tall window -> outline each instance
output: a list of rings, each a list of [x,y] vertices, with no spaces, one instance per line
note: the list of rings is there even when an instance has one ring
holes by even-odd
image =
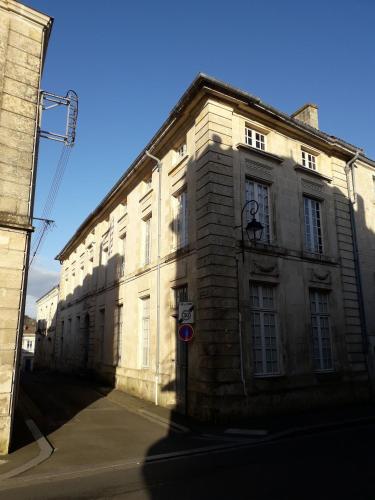
[[[266,243],[271,241],[270,207],[269,185],[248,179],[247,179],[245,187],[246,191],[245,196],[247,201],[253,200],[257,201],[259,205],[259,209],[256,217],[263,226],[261,241],[266,242]],[[254,205],[250,203],[247,207],[246,212],[246,218],[248,223],[252,218],[251,213],[251,209]]]
[[[332,354],[331,340],[329,323],[328,294],[326,293],[315,290],[310,290],[310,298],[311,320],[312,330],[313,352],[313,362],[315,371],[325,371],[333,369]]]
[[[188,243],[188,230],[187,193],[188,192],[184,191],[174,198],[173,196],[174,208],[173,220],[174,242],[174,248],[177,249],[185,247]]]
[[[149,367],[149,360],[150,338],[150,297],[146,297],[141,300],[141,336],[142,334],[141,343],[141,359],[142,367],[145,368]]]
[[[150,216],[143,222],[144,244],[143,253],[144,251],[143,257],[143,261],[144,265],[146,265],[150,263],[151,259],[151,223],[152,217]]]
[[[63,342],[64,344],[64,321],[61,321],[61,327],[60,344],[60,357],[61,361],[63,359],[64,349]]]
[[[255,375],[262,376],[273,375],[279,373],[279,364],[278,343],[276,323],[276,313],[274,295],[274,288],[266,285],[251,284],[250,289],[250,307],[251,305],[250,319],[252,335],[254,370]]]
[[[302,164],[303,166],[312,170],[316,170],[316,156],[313,155],[307,152],[302,150],[301,152],[302,158]]]
[[[108,254],[108,244],[104,245],[104,243],[101,244],[100,253],[100,285],[98,285],[102,287],[106,285],[107,279]]]
[[[322,231],[321,220],[321,203],[314,199],[305,196],[303,199],[304,201],[304,220],[305,224],[304,228],[305,244],[306,250],[316,253],[323,253]]]
[[[104,362],[105,341],[105,309],[103,308],[99,310],[99,314],[98,331],[101,349],[100,356],[101,354],[101,361]]]
[[[119,239],[119,257],[118,274],[119,279],[125,275],[126,255],[126,233],[124,236]]]
[[[123,316],[123,304],[118,304],[115,309],[114,326],[114,358],[115,364],[121,366],[122,362],[122,347],[123,349],[122,340]]]
[[[245,143],[248,145],[261,150],[265,150],[265,135],[252,129],[248,127],[245,127]]]
[[[178,313],[178,310],[179,304],[182,302],[187,302],[188,300],[188,287],[187,285],[183,285],[174,289],[174,306],[177,310]]]

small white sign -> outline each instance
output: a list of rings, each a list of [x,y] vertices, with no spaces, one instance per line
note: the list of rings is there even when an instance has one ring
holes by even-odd
[[[179,323],[188,324],[193,324],[194,322],[194,307],[193,302],[182,302],[179,304],[178,319]]]

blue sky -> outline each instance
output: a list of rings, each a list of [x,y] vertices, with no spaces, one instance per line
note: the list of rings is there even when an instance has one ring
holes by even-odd
[[[265,2],[251,0],[178,2],[169,0],[143,1],[110,0],[106,2],[82,0],[26,0],[26,4],[54,17],[54,25],[49,45],[42,84],[43,89],[62,95],[73,88],[80,98],[77,140],[52,214],[57,226],[48,236],[35,263],[29,282],[28,312],[33,313],[33,301],[57,281],[58,263],[53,259],[82,221],[96,206],[160,126],[173,106],[198,72],[204,72],[258,96],[267,103],[289,114],[307,102],[315,102],[319,107],[320,128],[365,149],[367,155],[375,159],[375,76],[374,61],[375,33],[373,26],[375,15],[375,4],[372,0],[338,1],[269,0]],[[42,139],[38,170],[35,215],[40,215],[61,150],[57,143]],[[63,118],[50,110],[44,117],[43,127],[56,128]]]

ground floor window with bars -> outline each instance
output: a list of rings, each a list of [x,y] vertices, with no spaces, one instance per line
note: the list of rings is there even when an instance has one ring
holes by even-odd
[[[332,348],[329,319],[328,293],[315,290],[310,290],[311,328],[312,326],[313,359],[314,371],[333,371]]]
[[[279,358],[279,343],[277,329],[277,315],[275,301],[275,287],[267,285],[255,284],[250,284],[250,318],[252,342],[253,360],[253,371],[256,376],[265,376],[276,375],[280,373]]]

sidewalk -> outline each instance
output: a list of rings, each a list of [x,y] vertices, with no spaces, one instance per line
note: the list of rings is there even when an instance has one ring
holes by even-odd
[[[44,458],[37,466],[35,459],[42,457],[40,449],[18,411],[15,423],[14,452],[0,458],[0,476],[17,470],[22,465],[32,464],[31,468],[18,477],[23,480],[39,477],[45,478],[73,474],[100,468],[116,467],[155,460],[217,448],[261,443],[299,434],[316,432],[343,426],[361,425],[375,422],[375,405],[358,405],[323,411],[289,415],[275,418],[249,419],[226,426],[205,425],[166,409],[116,390],[98,386],[83,380],[44,373],[31,375],[24,381],[19,405],[37,425],[46,438],[45,445],[51,447],[51,456],[45,449]]]

